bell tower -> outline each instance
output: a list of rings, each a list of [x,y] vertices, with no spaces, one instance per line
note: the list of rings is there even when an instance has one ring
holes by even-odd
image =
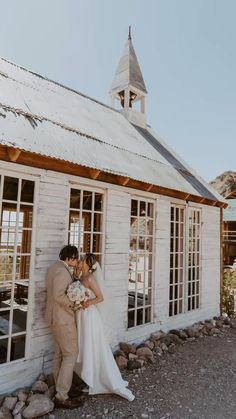
[[[119,101],[121,112],[131,122],[146,128],[145,102],[147,91],[141,71],[133,46],[131,36],[131,28],[129,25],[129,30],[128,39],[126,43],[125,48],[119,62],[112,84],[110,91],[111,100],[111,104],[114,108],[115,101]]]

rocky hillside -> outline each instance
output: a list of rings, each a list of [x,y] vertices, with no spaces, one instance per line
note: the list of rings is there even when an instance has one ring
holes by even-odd
[[[217,177],[213,181],[209,182],[211,186],[223,196],[226,197],[233,191],[236,190],[236,172],[231,171],[227,171]]]

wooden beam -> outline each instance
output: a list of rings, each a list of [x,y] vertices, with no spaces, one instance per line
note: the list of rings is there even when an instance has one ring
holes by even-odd
[[[129,177],[123,176],[117,175],[119,176],[116,176],[118,182],[117,183],[122,186],[126,186],[128,183],[130,179]]]
[[[125,179],[124,180],[122,184],[122,186],[126,186],[130,180],[130,178],[128,177]]]
[[[21,153],[21,150],[18,149],[13,147],[7,147],[7,150],[8,156],[11,162],[16,162],[18,159]]]
[[[97,169],[89,169],[89,173],[91,173],[91,178],[95,180],[99,177],[99,175],[101,172],[101,170]]]
[[[118,185],[144,191],[150,191],[157,194],[180,199],[184,201],[187,199],[192,202],[203,203],[210,206],[214,205],[221,208],[227,207],[226,203],[220,201],[210,200],[184,192],[179,191],[172,189],[135,180],[128,177],[105,172],[73,163],[46,156],[35,154],[37,153],[28,152],[11,147],[0,145],[0,160],[9,162],[9,160],[13,163],[17,161],[17,163],[31,167],[54,171],[90,179],[98,179],[99,181]]]
[[[147,187],[146,191],[149,192],[150,192],[153,187],[153,185],[151,184],[148,186]]]

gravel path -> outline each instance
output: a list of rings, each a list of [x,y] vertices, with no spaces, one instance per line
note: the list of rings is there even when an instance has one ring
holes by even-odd
[[[56,410],[46,419],[76,419],[81,418],[112,419],[121,418],[140,419],[144,418],[167,419],[236,419],[236,329],[225,329],[219,336],[210,336],[187,342],[183,345],[178,347],[174,354],[166,354],[161,357],[155,356],[155,363],[146,365],[144,370],[138,374],[126,372],[122,376],[129,381],[130,387],[136,396],[135,401],[130,403],[114,395],[87,396],[83,407],[72,411]]]

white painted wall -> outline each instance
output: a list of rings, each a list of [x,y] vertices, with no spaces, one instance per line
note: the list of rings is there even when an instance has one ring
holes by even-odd
[[[57,259],[60,248],[66,243],[68,226],[69,182],[74,182],[103,188],[106,196],[105,231],[105,245],[104,272],[109,294],[109,302],[112,326],[116,333],[117,341],[141,341],[157,330],[162,329],[167,331],[173,328],[184,327],[197,321],[212,317],[219,314],[220,292],[220,209],[202,205],[202,301],[200,309],[170,318],[168,316],[169,280],[169,251],[170,199],[149,193],[140,192],[140,196],[156,199],[154,294],[154,322],[150,324],[127,330],[128,253],[129,249],[130,209],[131,194],[137,195],[138,191],[114,185],[104,184],[98,181],[92,181],[54,172],[29,168],[16,164],[1,162],[1,166],[10,169],[14,168],[16,177],[18,171],[37,175],[40,179],[37,213],[37,228],[35,242],[35,264],[32,285],[34,289],[34,297],[32,309],[32,329],[30,351],[30,359],[23,361],[16,361],[7,365],[0,365],[0,394],[9,392],[16,388],[29,385],[34,381],[40,372],[51,372],[52,350],[52,340],[50,331],[44,322],[45,296],[45,274],[48,267]]]

